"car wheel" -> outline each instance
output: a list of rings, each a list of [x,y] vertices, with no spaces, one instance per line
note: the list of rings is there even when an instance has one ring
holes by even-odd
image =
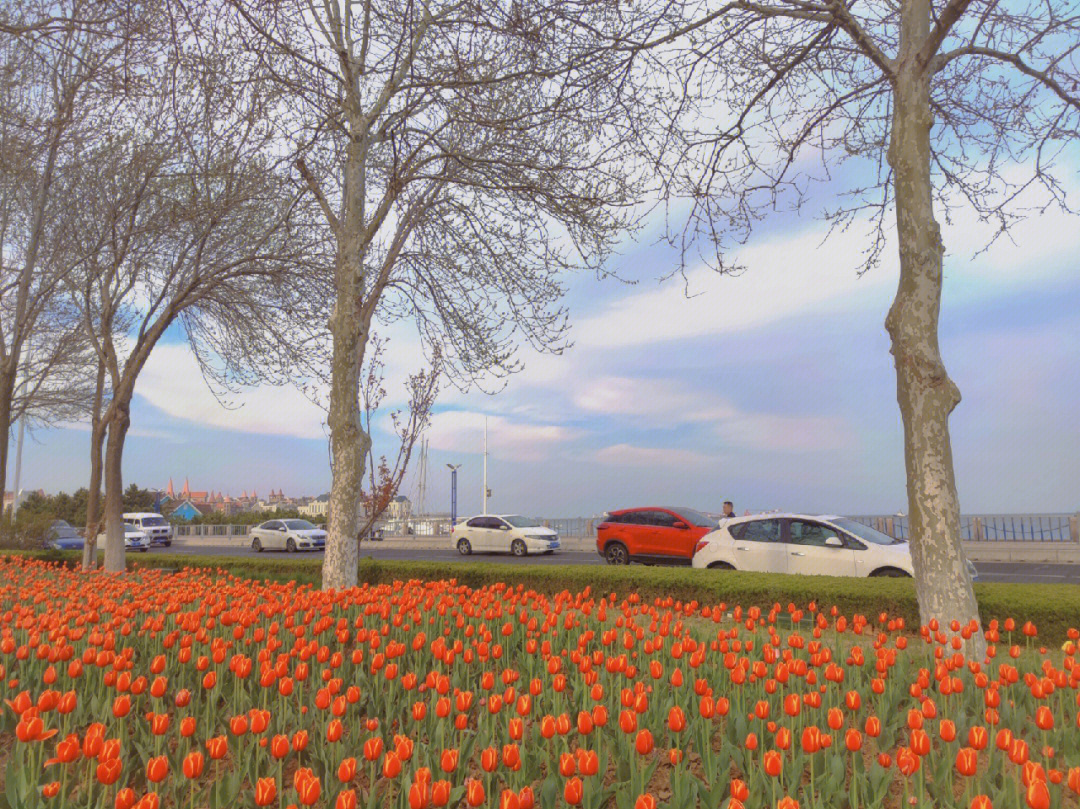
[[[619,542],[614,542],[609,544],[605,547],[604,556],[608,564],[613,565],[624,565],[629,564],[629,555],[626,546]]]
[[[456,547],[459,553],[464,556],[470,555],[472,551],[470,542],[464,538],[459,540]]]
[[[734,567],[730,564],[726,562],[715,562],[708,565],[708,569],[719,570],[734,570]]]
[[[871,572],[870,577],[900,578],[912,578],[907,572],[897,568],[882,568]]]
[[[252,548],[255,552],[260,553],[263,551],[263,547],[259,538],[256,537],[252,543]]]
[[[142,553],[144,553],[148,552],[149,548],[145,548],[145,547],[140,549]]]
[[[514,556],[523,557],[528,554],[527,547],[524,541],[520,539],[515,539],[511,545],[511,551]]]
[[[171,547],[172,543],[171,541],[167,541],[164,543],[165,547]]]
[[[287,539],[286,546],[286,551],[290,553],[296,552],[297,548],[294,539],[290,537]]]

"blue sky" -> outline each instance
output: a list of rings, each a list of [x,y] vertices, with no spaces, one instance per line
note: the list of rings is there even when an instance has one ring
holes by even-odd
[[[901,431],[892,363],[883,322],[897,281],[894,246],[879,269],[860,278],[855,271],[864,242],[854,235],[823,240],[824,225],[811,216],[777,215],[737,252],[746,272],[722,277],[692,264],[685,277],[659,282],[678,258],[645,234],[612,258],[611,269],[636,283],[573,277],[568,296],[574,346],[559,357],[522,353],[525,369],[496,393],[443,391],[431,427],[427,506],[449,510],[449,462],[459,463],[459,510],[464,513],[479,509],[483,418],[489,423],[491,509],[549,516],[589,515],[629,505],[675,503],[716,510],[728,498],[738,510],[775,508],[869,514],[906,511]],[[946,364],[964,396],[951,421],[961,506],[966,512],[1075,511],[1080,505],[1080,272],[1080,221],[1051,212],[1021,223],[1012,238],[979,255],[989,231],[962,213],[943,229],[947,250],[941,340]],[[261,388],[244,392],[226,410],[208,393],[183,343],[174,338],[157,349],[137,387],[124,468],[125,483],[163,487],[171,476],[179,488],[186,475],[197,489],[319,494],[330,486],[324,413],[291,388]],[[87,480],[88,432],[79,427],[36,432],[24,448],[23,487],[72,491]],[[405,372],[423,363],[414,336],[399,327],[389,331],[388,382],[393,399]],[[415,475],[409,474],[403,492],[415,497]],[[392,451],[385,433],[379,432],[377,446]]]

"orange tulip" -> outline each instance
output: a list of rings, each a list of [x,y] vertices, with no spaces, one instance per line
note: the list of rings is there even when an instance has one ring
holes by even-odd
[[[779,752],[774,750],[766,751],[763,757],[763,763],[765,771],[770,777],[777,777],[781,774],[782,768],[782,758]]]
[[[275,779],[271,777],[260,777],[257,781],[255,787],[255,802],[256,806],[263,807],[268,806],[275,802],[277,795],[277,784]]]
[[[168,776],[169,768],[168,760],[166,756],[157,756],[148,760],[146,767],[146,777],[149,782],[154,783],[158,783],[164,780]]]
[[[227,737],[223,736],[218,736],[207,740],[205,744],[209,755],[212,760],[219,760],[224,758],[228,751],[228,744]]]
[[[957,771],[962,775],[966,777],[970,777],[974,775],[977,769],[977,754],[976,750],[970,747],[964,747],[958,751],[955,764]]]
[[[639,796],[636,800],[634,805],[634,809],[657,809],[657,803],[655,797],[648,793]]]
[[[385,778],[392,779],[396,778],[400,775],[403,766],[400,758],[396,751],[391,751],[386,754],[383,762],[382,771]]]
[[[347,789],[338,794],[334,804],[334,809],[357,809],[358,803],[357,792],[353,789]],[[388,665],[387,670],[389,671],[391,667]]]
[[[382,754],[384,749],[384,740],[380,737],[371,737],[364,742],[363,749],[363,754],[365,759],[370,762],[378,760]]]
[[[635,748],[639,755],[647,755],[652,752],[654,745],[654,741],[651,732],[647,729],[643,729],[638,734],[635,741]]]
[[[98,782],[105,786],[110,786],[116,783],[122,772],[122,764],[119,759],[113,758],[101,762],[97,765],[95,774]]]
[[[1040,780],[1034,780],[1027,788],[1025,796],[1027,804],[1030,809],[1049,809],[1050,805],[1050,795],[1046,783]]]
[[[353,757],[342,759],[337,770],[337,777],[340,783],[344,784],[348,783],[354,779],[357,771],[357,759]]]
[[[452,773],[457,769],[459,756],[459,751],[456,749],[443,749],[440,760],[440,766],[443,772],[448,773]]]
[[[188,753],[183,760],[182,769],[185,778],[189,779],[197,779],[202,775],[205,764],[205,759],[201,751],[194,750]]]
[[[443,780],[435,782],[431,787],[431,799],[434,806],[439,807],[446,806],[449,801],[451,790],[451,785],[449,781]]]
[[[575,776],[566,783],[564,790],[564,799],[567,804],[571,806],[577,806],[582,802],[584,787],[581,779]]]
[[[469,806],[474,807],[480,806],[484,801],[486,796],[483,784],[479,779],[468,779],[466,782],[466,800]]]

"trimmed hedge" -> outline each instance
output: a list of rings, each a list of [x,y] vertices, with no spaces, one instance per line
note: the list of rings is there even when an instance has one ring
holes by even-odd
[[[645,601],[670,597],[681,602],[694,601],[708,605],[722,603],[767,609],[774,603],[803,607],[814,600],[822,610],[835,606],[845,615],[863,614],[874,621],[881,612],[904,619],[913,630],[920,623],[913,582],[909,579],[861,579],[815,576],[779,575],[673,567],[499,564],[472,560],[451,565],[445,563],[380,560],[366,556],[359,563],[359,582],[375,584],[414,579],[429,580],[452,578],[475,589],[502,582],[550,594],[567,590],[575,593],[589,587],[596,597],[615,592],[620,599],[636,591]],[[1080,627],[1080,585],[1062,584],[975,583],[983,623],[1013,617],[1019,627],[1025,621],[1033,621],[1045,643],[1061,645],[1070,627]],[[128,567],[220,569],[239,577],[259,580],[290,581],[318,586],[321,575],[320,560],[219,557],[190,555],[156,554],[147,557],[129,558]],[[77,557],[56,552],[31,552],[23,555],[75,564]]]

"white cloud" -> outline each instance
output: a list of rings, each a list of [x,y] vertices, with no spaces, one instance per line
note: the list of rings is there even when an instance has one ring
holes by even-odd
[[[229,409],[222,406],[209,390],[202,377],[195,359],[185,344],[159,344],[152,353],[136,384],[136,393],[150,404],[171,416],[211,427],[242,432],[316,439],[326,438],[322,425],[326,414],[296,389],[289,386],[276,387],[266,385],[245,389],[238,395],[229,395]]]
[[[595,453],[594,458],[602,464],[616,466],[655,466],[660,467],[681,466],[679,467],[701,465],[716,461],[703,454],[691,450],[636,446],[625,443],[603,447]]]
[[[733,418],[721,421],[716,427],[717,434],[727,443],[753,449],[789,452],[829,451],[849,449],[857,443],[856,436],[848,424],[842,418],[803,416],[788,416],[762,413],[758,414],[741,414]]]
[[[612,415],[656,418],[663,424],[694,422],[726,419],[737,415],[738,411],[728,403],[714,396],[699,395],[689,390],[679,382],[673,380],[607,376],[592,380],[573,397],[574,405],[585,410]]]
[[[553,450],[580,436],[580,431],[557,425],[520,422],[496,415],[487,417],[489,456],[513,460],[540,460],[549,456]],[[479,412],[454,410],[437,412],[432,417],[428,433],[431,449],[474,454],[482,453],[484,444],[485,414]]]

